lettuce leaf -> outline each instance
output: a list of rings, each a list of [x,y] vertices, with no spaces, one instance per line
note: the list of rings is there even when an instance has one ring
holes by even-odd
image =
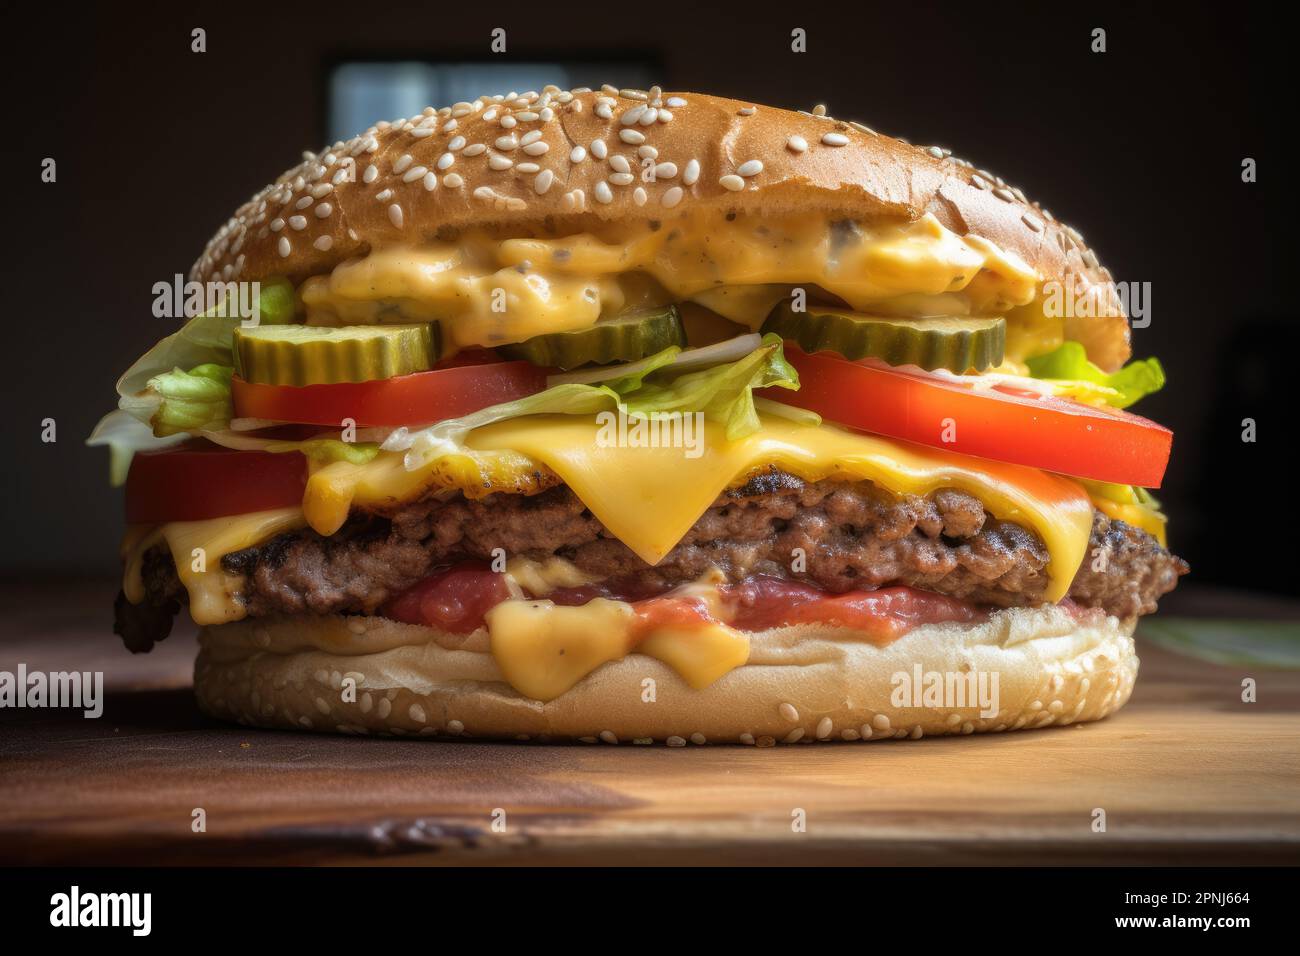
[[[1084,346],[1077,342],[1066,342],[1053,351],[1027,360],[1029,371],[1034,378],[1066,382],[1089,383],[1107,391],[1100,393],[1107,403],[1118,408],[1127,408],[1142,398],[1157,391],[1165,385],[1166,377],[1160,362],[1154,357],[1131,362],[1114,373],[1107,373],[1087,359]]]
[[[186,437],[180,434],[164,438],[157,437],[149,426],[123,410],[119,409],[105,415],[98,423],[86,442],[88,446],[108,446],[110,453],[110,484],[115,487],[125,483],[131,460],[136,452],[158,450],[183,441]]]
[[[158,386],[174,389],[173,399],[185,402],[187,390],[193,397],[198,391],[212,387],[167,377],[186,368],[193,374],[201,366],[233,367],[233,333],[242,321],[237,314],[220,314],[234,311],[223,304],[191,319],[175,333],[164,338],[133,364],[118,381],[119,407],[155,429],[160,436],[173,433],[176,427],[169,421],[155,420],[166,397]],[[265,324],[281,324],[292,319],[294,314],[293,289],[287,280],[276,278],[260,283],[258,300],[259,320]],[[201,413],[197,408],[172,412],[182,421]],[[202,399],[211,410],[214,400]],[[200,373],[200,377],[214,381],[212,376]]]
[[[224,427],[232,417],[231,381],[234,370],[229,366],[210,363],[197,366],[187,372],[179,368],[149,379],[147,388],[159,397],[159,404],[151,419],[154,433],[160,437],[176,434]]]
[[[769,334],[763,337],[760,347],[739,360],[700,370],[674,372],[672,364],[679,351],[675,346],[638,363],[634,374],[608,379],[599,384],[561,383],[531,396],[493,406],[457,419],[452,419],[413,432],[404,428],[396,430],[381,446],[386,451],[406,451],[406,466],[410,471],[425,466],[446,454],[467,454],[463,441],[471,430],[496,422],[529,415],[550,414],[588,415],[616,410],[630,417],[647,417],[655,413],[675,412],[686,413],[702,412],[706,419],[724,424],[728,439],[735,440],[757,431],[761,427],[752,390],[771,386],[798,389],[798,373],[784,358],[780,336]]]

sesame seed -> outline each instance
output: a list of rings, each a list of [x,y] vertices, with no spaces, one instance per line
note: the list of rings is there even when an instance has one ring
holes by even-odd
[[[676,177],[678,172],[676,164],[669,162],[658,163],[654,168],[656,179],[671,179]]]
[[[540,117],[540,113],[533,111],[524,111],[516,114],[519,122],[536,122]]]
[[[685,739],[679,736],[674,735],[668,737],[665,742],[668,747],[679,748],[685,747],[687,743]]]
[[[648,94],[644,91],[628,88],[620,90],[618,94],[624,98],[640,100],[648,100]]]
[[[823,117],[827,115],[827,108],[825,104],[816,104],[812,111],[812,115],[817,116],[821,116]]]
[[[463,151],[463,155],[467,157],[474,157],[482,154],[488,150],[486,144],[480,143],[468,145]]]
[[[284,219],[276,217],[269,225],[270,230],[273,232],[278,232],[284,228],[285,223]]]
[[[295,204],[295,208],[300,210],[311,206],[314,201],[313,197],[309,196],[302,196]]]
[[[625,173],[630,172],[630,165],[628,159],[621,155],[616,154],[609,157],[609,164],[616,172]]]
[[[752,116],[757,112],[756,108],[751,106],[749,107],[741,107],[738,112],[740,116]]]
[[[408,715],[410,719],[418,723],[427,723],[427,716],[423,707],[417,703],[412,703],[408,710]]]
[[[842,146],[847,145],[849,141],[847,137],[842,134],[831,132],[823,135],[821,141],[824,145],[833,146]]]
[[[679,204],[684,195],[684,190],[679,186],[674,186],[665,192],[661,198],[661,204],[666,208],[672,208]]]
[[[313,245],[317,250],[324,251],[328,251],[332,246],[333,240],[330,236],[324,235],[319,237],[314,241]]]
[[[787,148],[794,152],[799,153],[805,152],[808,148],[807,142],[802,136],[796,135],[791,135],[787,141]]]
[[[687,163],[683,173],[683,181],[685,185],[689,186],[694,184],[698,179],[700,172],[700,165],[697,159],[691,159]]]
[[[753,159],[742,164],[735,172],[742,177],[752,177],[763,171],[764,165],[761,160]]]
[[[396,160],[393,165],[393,173],[400,174],[413,162],[413,157],[409,154],[404,154]]]
[[[538,141],[523,147],[523,152],[531,156],[541,156],[548,152],[550,147],[549,144],[543,141]]]
[[[510,158],[500,154],[492,154],[489,158],[489,166],[494,170],[501,171],[512,167],[515,163]]]
[[[291,245],[287,237],[283,236],[279,240],[277,248],[279,255],[283,258],[289,257],[291,250]]]
[[[925,150],[929,155],[937,159],[942,159],[944,156],[944,152],[940,147],[932,146]]]
[[[583,161],[586,157],[586,150],[583,146],[579,145],[573,148],[570,153],[570,161],[573,163],[578,163]]]
[[[993,190],[993,195],[1002,200],[1008,202],[1012,202],[1014,198],[1013,194],[1006,188],[999,187]]]
[[[860,122],[854,121],[850,121],[849,126],[859,131],[872,136],[878,136],[878,133],[873,129]]]
[[[311,188],[310,193],[314,199],[319,199],[330,193],[333,189],[333,185],[329,183],[318,183]]]
[[[817,739],[825,739],[829,737],[833,729],[833,723],[830,717],[823,717],[818,724],[815,732]]]
[[[466,140],[464,136],[458,135],[451,140],[450,140],[447,146],[448,150],[453,152],[458,151],[464,148],[466,144]]]
[[[595,115],[602,119],[608,120],[612,118],[612,111],[610,106],[606,103],[602,102],[597,105],[593,111]]]
[[[798,741],[803,737],[805,732],[801,726],[790,731],[782,741],[786,743],[794,743]]]
[[[608,178],[611,183],[618,186],[624,186],[631,185],[635,180],[635,176],[630,173],[617,173],[611,174]]]
[[[697,745],[703,745],[707,743],[707,740],[702,733],[696,732],[691,735],[690,740],[693,743]]]
[[[393,203],[388,208],[388,216],[393,225],[398,228],[403,228],[404,224],[404,218],[402,209],[399,204]]]
[[[386,202],[392,198],[393,193],[392,189],[384,189],[375,196],[376,201],[381,202]]]
[[[446,171],[455,161],[455,155],[449,152],[444,152],[436,162],[436,166],[439,171]]]
[[[625,111],[621,116],[619,120],[620,124],[624,126],[630,126],[635,125],[648,108],[644,105],[637,105]]]
[[[534,181],[534,190],[539,195],[545,194],[552,184],[554,179],[554,174],[552,170],[548,169],[544,169],[539,173]]]
[[[673,108],[679,108],[687,105],[687,101],[683,98],[674,96],[669,98],[666,102],[666,105]]]
[[[432,172],[427,172],[423,179],[423,185],[426,191],[434,191],[437,187],[437,178],[436,174]]]
[[[453,719],[448,722],[447,727],[448,732],[457,735],[463,733],[465,728],[463,723],[461,721]]]
[[[507,135],[496,138],[494,145],[499,150],[507,151],[514,150],[518,145],[518,141],[516,137],[512,135]]]
[[[878,714],[873,719],[871,723],[874,728],[881,731],[887,731],[891,729],[891,722],[888,716],[883,714]],[[864,730],[864,736],[867,736],[865,732]]]
[[[518,122],[514,116],[508,114],[503,116],[499,121],[500,126],[507,129],[512,129],[517,126]]]
[[[619,139],[628,144],[636,145],[645,142],[645,135],[637,130],[629,129],[622,129],[619,134]]]
[[[650,107],[643,112],[638,121],[639,125],[644,126],[651,126],[658,120],[659,112],[658,108]]]
[[[744,181],[740,176],[732,174],[722,176],[719,180],[719,184],[729,191],[739,191],[744,189],[745,185]]]
[[[521,145],[527,145],[538,140],[542,137],[542,130],[534,130],[525,134],[520,140]]]
[[[637,206],[644,206],[648,199],[648,195],[645,189],[639,186],[633,191],[633,197],[634,201]]]
[[[541,168],[538,164],[530,162],[523,162],[516,164],[515,168],[518,172],[531,175],[537,173]]]
[[[1022,220],[1033,232],[1042,232],[1043,226],[1041,222],[1030,214],[1027,213],[1022,216]]]
[[[296,231],[300,231],[306,227],[307,221],[305,217],[300,215],[296,215],[289,218],[288,223],[291,228]]]
[[[797,709],[791,704],[787,702],[779,705],[778,711],[782,719],[792,722],[798,721],[799,717]]]
[[[613,194],[607,182],[602,181],[597,183],[594,189],[594,193],[595,197],[599,202],[607,204],[613,201]]]
[[[991,188],[989,182],[978,174],[972,176],[971,182],[974,187],[981,190],[987,190]]]
[[[424,177],[428,172],[427,167],[421,166],[414,166],[403,174],[402,178],[404,183],[411,183]]]
[[[315,210],[315,215],[319,218],[326,218],[332,213],[333,209],[332,204],[326,202],[318,205]]]

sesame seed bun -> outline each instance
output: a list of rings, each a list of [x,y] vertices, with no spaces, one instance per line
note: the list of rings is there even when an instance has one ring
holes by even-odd
[[[1020,257],[1046,281],[1072,276],[1113,308],[1108,318],[1067,318],[1066,337],[1083,343],[1090,357],[1105,369],[1118,368],[1130,355],[1128,324],[1111,278],[1079,235],[1013,186],[938,147],[920,148],[880,134],[859,123],[695,93],[623,91],[563,91],[552,87],[510,99],[489,97],[372,127],[354,138],[309,155],[240,207],[210,242],[190,274],[195,280],[259,280],[282,274],[298,281],[385,246],[419,243],[470,226],[532,227],[572,233],[599,221],[665,220],[702,207],[771,215],[818,211],[864,222],[914,220],[929,212],[956,234],[979,236]],[[639,176],[648,146],[658,167],[655,182],[643,182]]]
[[[292,617],[243,621],[204,629],[194,678],[199,705],[209,715],[256,726],[363,734],[631,742],[772,744],[829,740],[873,740],[1058,726],[1103,718],[1127,702],[1139,667],[1132,637],[1134,622],[1096,615],[1079,620],[1058,606],[998,610],[980,625],[924,625],[882,648],[848,629],[814,625],[782,628],[752,634],[749,661],[703,690],[693,690],[660,661],[635,653],[601,667],[548,704],[523,697],[505,683],[490,653],[485,630],[459,636],[376,617]],[[997,714],[981,717],[978,705],[902,707],[891,701],[899,673],[913,675],[917,670],[945,675],[997,675]],[[356,682],[354,699],[345,700],[345,677]],[[653,679],[653,701],[646,701],[646,678]]]

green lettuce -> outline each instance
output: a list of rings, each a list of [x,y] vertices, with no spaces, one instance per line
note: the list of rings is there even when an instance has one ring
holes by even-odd
[[[1026,360],[1030,373],[1036,378],[1049,380],[1090,383],[1108,391],[1102,393],[1108,404],[1118,408],[1127,408],[1142,398],[1157,391],[1165,385],[1166,377],[1160,362],[1154,357],[1131,362],[1114,373],[1107,373],[1087,359],[1084,346],[1077,342],[1066,342],[1052,352]]]
[[[740,359],[699,370],[675,372],[672,363],[681,350],[673,347],[635,364],[628,375],[607,379],[597,384],[568,383],[555,385],[537,394],[495,406],[419,430],[397,429],[382,446],[387,451],[407,451],[406,466],[415,470],[448,453],[465,453],[464,439],[472,430],[492,423],[524,416],[547,414],[592,415],[604,411],[618,411],[627,416],[645,418],[658,412],[702,413],[706,419],[724,424],[729,441],[757,432],[761,425],[752,390],[771,386],[799,389],[798,373],[784,358],[780,336],[769,334],[764,336],[759,347]],[[797,419],[815,424],[816,415],[803,414]],[[765,408],[778,404],[761,398]]]
[[[209,363],[197,366],[187,372],[179,368],[149,379],[147,388],[159,397],[158,406],[151,419],[154,433],[160,437],[179,433],[221,428],[232,419],[231,381],[234,369],[229,366]]]
[[[365,464],[374,459],[380,451],[379,443],[370,442],[346,442],[339,439],[322,438],[299,441],[274,441],[267,445],[265,450],[272,452],[299,452],[316,462],[327,464],[339,461],[345,461],[355,465]]]
[[[157,420],[161,407],[168,398],[181,402],[199,400],[210,411],[218,400],[213,396],[218,377],[198,370],[211,367],[233,368],[233,333],[241,324],[241,318],[223,304],[191,319],[176,332],[160,341],[128,369],[118,382],[119,408],[152,426],[159,435],[173,434],[177,427],[170,419]],[[287,280],[276,278],[260,283],[258,302],[260,324],[282,324],[293,319],[294,312],[293,289]],[[203,413],[199,408],[171,410],[177,421],[185,421]],[[207,382],[188,381],[180,376],[197,374]],[[226,375],[228,405],[228,379]]]

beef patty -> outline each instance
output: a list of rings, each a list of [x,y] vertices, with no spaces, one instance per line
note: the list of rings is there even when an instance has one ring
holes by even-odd
[[[868,482],[808,481],[772,469],[723,494],[658,566],[650,567],[604,528],[567,486],[556,487],[536,495],[494,494],[478,500],[431,498],[405,506],[388,517],[355,515],[335,535],[324,537],[308,529],[283,534],[263,544],[224,556],[222,568],[247,577],[242,597],[250,616],[372,611],[440,566],[463,559],[490,559],[498,547],[511,556],[566,558],[584,571],[603,577],[633,578],[647,590],[666,589],[718,568],[733,582],[758,573],[798,579],[835,593],[900,583],[993,606],[1041,605],[1047,584],[1048,549],[1032,530],[991,516],[976,497],[948,488],[926,497],[893,495]],[[1089,552],[1068,593],[1075,602],[1121,617],[1150,613],[1188,567],[1144,531],[1094,512]],[[166,605],[184,596],[165,550],[145,560],[146,602],[135,607],[119,597],[117,630],[133,650],[146,650],[171,627]]]

